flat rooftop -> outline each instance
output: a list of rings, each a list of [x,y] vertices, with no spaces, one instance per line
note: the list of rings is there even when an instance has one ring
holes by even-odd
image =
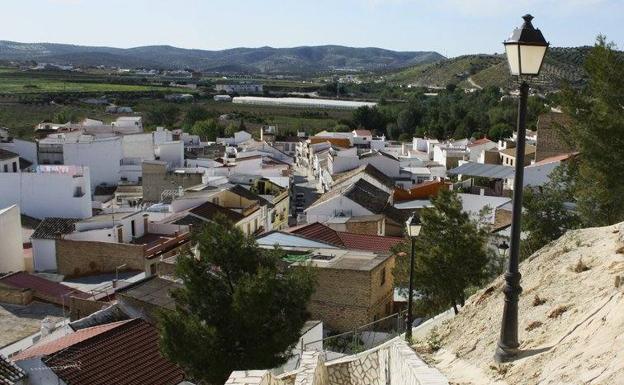
[[[54,321],[59,323],[63,318],[63,309],[59,306],[42,302],[34,301],[25,306],[15,305],[0,303],[0,349],[40,331],[41,321],[47,316],[51,316]]]

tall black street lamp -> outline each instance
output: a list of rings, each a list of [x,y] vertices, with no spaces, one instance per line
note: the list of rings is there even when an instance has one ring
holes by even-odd
[[[548,45],[540,30],[534,28],[531,22],[533,17],[527,14],[523,16],[524,22],[520,28],[516,28],[508,40],[504,44],[511,74],[518,77],[520,83],[520,96],[518,109],[516,154],[513,199],[510,251],[508,269],[505,275],[505,285],[503,291],[505,295],[505,299],[500,338],[497,345],[495,356],[496,362],[506,362],[514,359],[518,351],[518,299],[522,289],[520,285],[519,260],[523,182],[523,175],[525,156],[526,117],[529,86],[525,79],[539,74]]]
[[[411,242],[410,267],[409,278],[408,307],[407,314],[406,337],[407,342],[411,344],[413,316],[412,311],[413,289],[413,277],[415,253],[415,241],[420,232],[421,228],[420,218],[417,214],[413,214],[406,222],[406,230],[407,234],[410,238]]]

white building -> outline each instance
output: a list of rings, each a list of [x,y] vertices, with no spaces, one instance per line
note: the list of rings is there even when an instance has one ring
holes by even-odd
[[[15,173],[20,171],[19,162],[19,155],[10,151],[5,150],[0,148],[0,173]]]
[[[239,84],[219,84],[215,85],[215,90],[218,92],[224,92],[228,94],[232,94],[236,93],[241,94],[256,94],[263,93],[263,84],[247,83],[241,83]]]
[[[35,218],[55,217],[74,218],[86,218],[91,216],[91,188],[89,171],[88,167],[72,166],[64,166],[40,165],[35,168],[33,172],[0,173],[0,207],[6,207],[15,204],[19,205],[22,213]]]
[[[21,226],[20,211],[18,205],[14,205],[7,207],[0,209],[0,276],[2,273],[22,271],[25,269],[22,239],[22,231]]]

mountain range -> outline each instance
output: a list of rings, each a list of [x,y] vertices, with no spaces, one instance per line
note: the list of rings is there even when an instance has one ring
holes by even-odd
[[[348,71],[361,71],[390,70],[430,63],[445,59],[440,53],[429,51],[401,52],[376,48],[357,48],[333,45],[284,48],[261,47],[257,48],[238,48],[215,51],[179,48],[165,45],[145,46],[125,49],[108,47],[99,47],[49,43],[23,43],[8,41],[0,41],[0,60],[11,61],[33,61],[44,63],[67,64],[77,66],[96,66],[101,65],[128,68],[187,69],[224,73],[301,74],[341,70]]]

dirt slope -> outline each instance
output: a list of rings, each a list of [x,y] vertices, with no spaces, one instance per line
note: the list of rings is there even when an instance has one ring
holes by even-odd
[[[495,280],[492,285],[471,297],[458,316],[440,323],[436,329],[440,339],[440,349],[423,357],[437,367],[455,384],[624,384],[624,224],[613,226],[572,231],[539,251],[521,265],[523,292],[519,301],[520,323],[519,335],[523,352],[521,358],[509,364],[496,365],[492,359],[499,333],[503,306],[502,277]],[[416,337],[420,338],[420,350],[430,346],[431,337],[416,333]],[[615,287],[616,276],[623,276],[619,289]]]

